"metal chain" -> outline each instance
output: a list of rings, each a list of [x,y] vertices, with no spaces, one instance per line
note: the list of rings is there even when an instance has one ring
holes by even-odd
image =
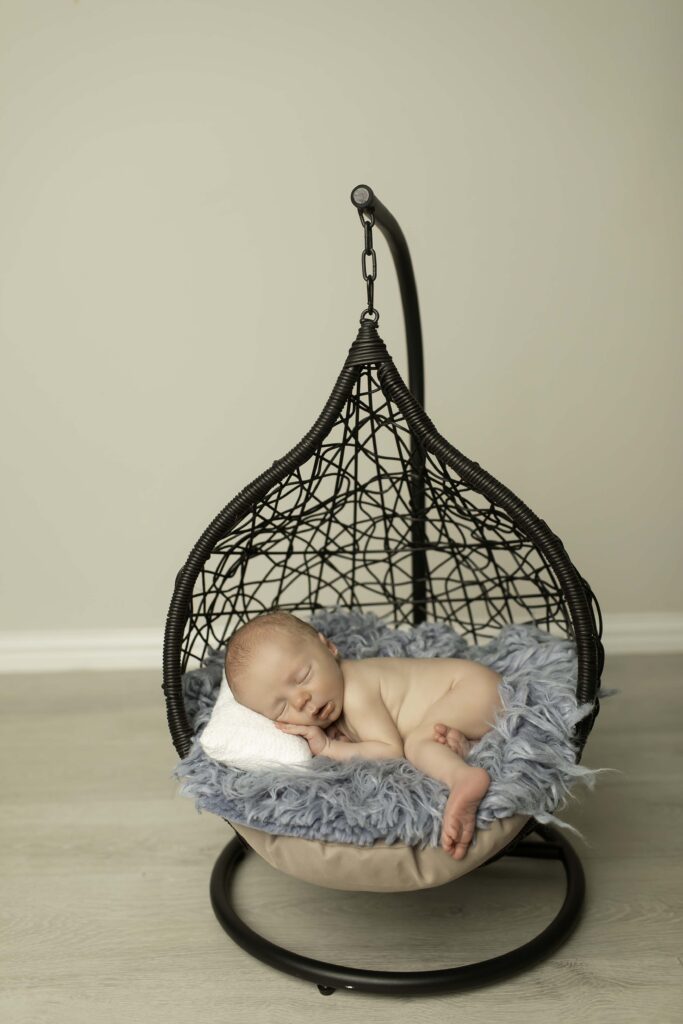
[[[372,228],[375,222],[374,211],[357,210],[364,229],[364,236],[365,245],[362,255],[362,267],[363,277],[367,284],[368,305],[359,318],[361,324],[368,321],[377,324],[379,320],[379,310],[373,307],[374,284],[377,274],[376,252],[373,247]],[[367,256],[372,257],[372,273],[367,272]],[[363,212],[368,213],[369,219],[364,219]]]

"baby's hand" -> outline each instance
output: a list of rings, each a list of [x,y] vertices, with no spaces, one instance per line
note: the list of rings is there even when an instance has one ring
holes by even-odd
[[[330,743],[330,739],[324,730],[317,726],[297,725],[279,722],[274,722],[275,726],[280,730],[294,734],[304,736],[313,755],[324,755]]]

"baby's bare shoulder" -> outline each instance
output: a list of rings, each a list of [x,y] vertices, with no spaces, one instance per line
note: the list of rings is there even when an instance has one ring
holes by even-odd
[[[361,701],[366,700],[379,692],[379,686],[380,674],[376,663],[383,660],[375,658],[363,658],[365,659],[348,660],[344,674],[345,680],[345,689],[347,696],[356,697]]]

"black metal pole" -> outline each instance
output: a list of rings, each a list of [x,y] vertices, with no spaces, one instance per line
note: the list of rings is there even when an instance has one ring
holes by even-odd
[[[377,197],[369,186],[362,184],[355,187],[351,194],[351,201],[358,210],[373,210],[376,224],[386,239],[393,258],[398,279],[404,316],[407,346],[409,389],[424,409],[424,373],[422,335],[416,284],[409,249],[404,235],[395,217]],[[418,447],[411,432],[411,529],[413,597],[413,624],[417,625],[426,620],[426,583],[427,573],[424,498],[424,455]]]

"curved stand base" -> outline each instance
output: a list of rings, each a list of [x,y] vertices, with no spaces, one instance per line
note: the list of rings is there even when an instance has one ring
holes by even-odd
[[[210,894],[213,910],[222,927],[238,945],[254,957],[281,971],[317,984],[322,995],[330,995],[339,988],[384,994],[421,994],[480,987],[524,970],[548,956],[566,940],[578,922],[585,895],[585,878],[580,860],[566,838],[555,828],[537,823],[533,829],[545,842],[539,843],[520,841],[507,856],[561,860],[566,875],[566,895],[558,914],[538,936],[518,948],[488,960],[448,969],[412,972],[373,971],[335,965],[293,953],[268,941],[252,930],[236,915],[231,902],[232,879],[239,864],[245,856],[246,849],[238,835],[232,839],[218,857],[211,876]]]

